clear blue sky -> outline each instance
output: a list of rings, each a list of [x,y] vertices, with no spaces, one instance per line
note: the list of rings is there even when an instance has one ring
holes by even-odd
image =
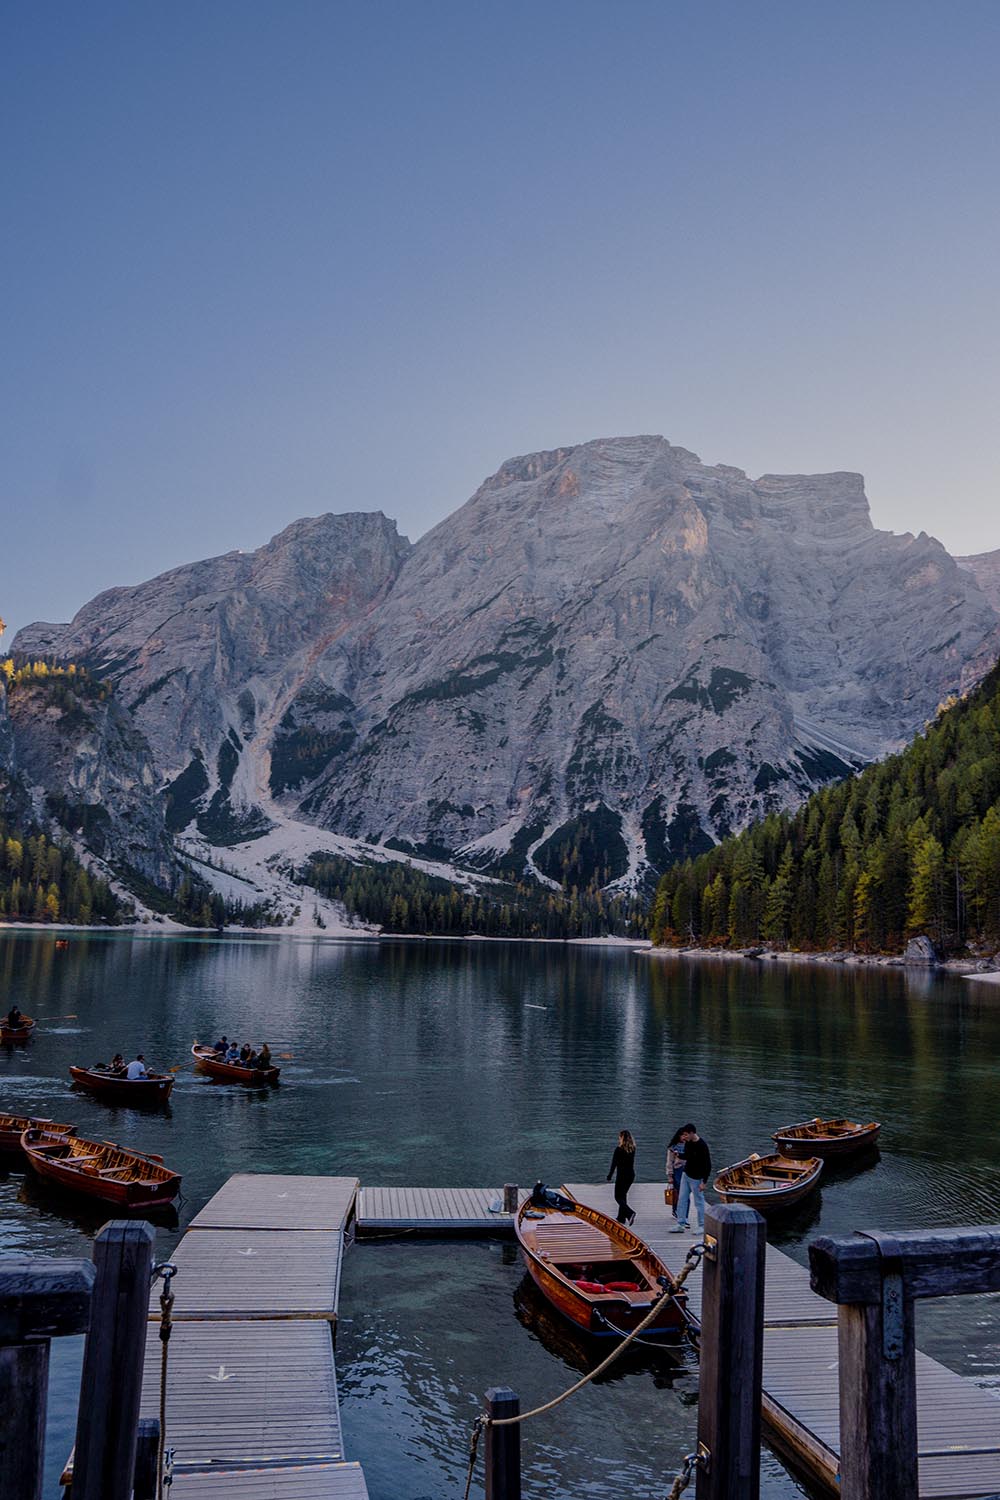
[[[862,469],[878,525],[933,532],[956,552],[1000,547],[998,373],[1000,3],[756,0],[338,3],[334,0],[173,0],[169,3],[0,3],[2,386],[0,612],[13,628],[34,618],[64,619],[102,586],[136,581],[184,560],[260,543],[296,516],[381,507],[413,538],[457,506],[505,456],[602,436],[649,430],[748,472]]]

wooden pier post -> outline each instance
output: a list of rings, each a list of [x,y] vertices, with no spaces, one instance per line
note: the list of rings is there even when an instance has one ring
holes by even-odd
[[[503,1427],[487,1426],[485,1434],[485,1500],[521,1500],[521,1466],[520,1423]],[[519,1395],[508,1387],[494,1387],[486,1391],[485,1408],[487,1416],[497,1419],[520,1415]]]
[[[100,1230],[93,1245],[96,1274],[91,1322],[83,1364],[73,1475],[73,1500],[132,1500],[141,1388],[155,1236],[152,1226],[144,1221],[111,1221]]]
[[[158,1418],[142,1418],[138,1424],[137,1446],[134,1479],[134,1500],[156,1500],[156,1496],[160,1435],[160,1424]]]
[[[52,1336],[83,1333],[88,1327],[94,1271],[86,1261],[60,1260],[39,1263],[26,1257],[12,1257],[0,1267],[0,1495],[18,1500],[41,1500],[43,1478],[44,1440],[50,1340]]]
[[[705,1239],[708,1249],[704,1257],[700,1351],[698,1450],[704,1461],[696,1473],[696,1500],[759,1500],[766,1227],[762,1216],[746,1205],[720,1204],[706,1206]]]
[[[518,1184],[505,1183],[503,1187],[503,1210],[505,1213],[516,1214],[518,1207]]]

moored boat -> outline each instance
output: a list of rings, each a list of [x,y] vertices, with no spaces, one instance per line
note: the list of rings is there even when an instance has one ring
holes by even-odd
[[[179,1190],[182,1177],[164,1166],[162,1158],[129,1150],[111,1142],[94,1142],[72,1135],[58,1135],[40,1125],[30,1125],[21,1136],[21,1145],[34,1170],[44,1179],[66,1189],[128,1209],[152,1208],[173,1201]]]
[[[818,1156],[824,1159],[845,1155],[875,1145],[880,1131],[880,1122],[874,1121],[862,1124],[846,1119],[824,1119],[816,1116],[813,1120],[779,1128],[772,1136],[780,1152],[787,1156],[797,1157]]]
[[[195,1041],[191,1050],[198,1066],[215,1078],[225,1081],[236,1082],[252,1086],[263,1086],[277,1083],[281,1071],[277,1066],[265,1069],[251,1068],[225,1062],[213,1048]]]
[[[0,1019],[0,1043],[6,1043],[21,1042],[29,1040],[35,1028],[35,1019],[22,1014],[18,1023],[12,1027],[9,1023],[7,1017]]]
[[[174,1082],[173,1076],[169,1074],[150,1073],[146,1078],[130,1079],[119,1073],[113,1073],[105,1066],[86,1067],[71,1065],[69,1070],[75,1084],[110,1103],[141,1107],[160,1106],[168,1101]]]
[[[764,1214],[789,1208],[803,1199],[817,1186],[823,1167],[821,1158],[792,1159],[777,1152],[763,1156],[754,1153],[749,1157],[722,1170],[715,1178],[714,1186],[723,1201],[748,1204]]]
[[[610,1216],[559,1193],[536,1193],[522,1205],[514,1223],[528,1273],[549,1304],[584,1332],[601,1337],[619,1337],[628,1334],[648,1316],[655,1301],[662,1301],[662,1309],[641,1337],[678,1340],[686,1329],[686,1294],[682,1291],[674,1297],[663,1295],[659,1279],[670,1275],[664,1263],[638,1236]]]
[[[43,1127],[48,1131],[55,1134],[69,1135],[75,1132],[75,1126],[57,1123],[41,1117],[33,1116],[17,1116],[9,1114],[0,1114],[0,1152],[21,1151],[21,1138],[25,1130],[34,1125]]]

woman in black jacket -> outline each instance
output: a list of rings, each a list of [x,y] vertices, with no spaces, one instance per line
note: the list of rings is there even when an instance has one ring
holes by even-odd
[[[635,1211],[630,1208],[627,1202],[627,1194],[635,1179],[635,1166],[636,1144],[634,1138],[628,1130],[619,1131],[618,1144],[614,1152],[607,1180],[615,1179],[614,1193],[618,1208],[617,1218],[619,1222],[631,1224],[636,1216]]]

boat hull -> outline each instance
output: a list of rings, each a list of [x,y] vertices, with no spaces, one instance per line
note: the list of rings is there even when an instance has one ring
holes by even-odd
[[[168,1102],[174,1081],[170,1075],[159,1075],[146,1079],[132,1080],[77,1066],[71,1066],[69,1070],[76,1085],[106,1102],[136,1107],[158,1107]]]
[[[825,1159],[844,1157],[872,1147],[877,1143],[881,1127],[878,1122],[872,1122],[848,1134],[838,1135],[795,1136],[781,1131],[775,1132],[772,1137],[782,1154],[800,1159],[815,1156]],[[788,1131],[803,1127],[787,1127]]]
[[[11,1027],[4,1023],[0,1023],[0,1043],[5,1044],[21,1043],[30,1040],[36,1025],[34,1019],[25,1017],[17,1027]]]
[[[73,1138],[72,1151],[79,1149],[79,1156],[66,1152],[67,1138],[54,1137],[50,1132],[29,1127],[22,1135],[22,1148],[36,1174],[49,1183],[84,1197],[99,1200],[124,1210],[151,1209],[171,1204],[179,1192],[182,1177],[138,1153],[126,1151],[112,1143],[96,1143]],[[107,1161],[109,1171],[129,1170],[135,1174],[128,1181],[104,1175],[96,1162]],[[111,1166],[116,1161],[122,1166]]]
[[[280,1075],[280,1068],[274,1067],[267,1069],[251,1069],[223,1062],[218,1059],[211,1050],[195,1044],[192,1048],[192,1053],[198,1066],[209,1075],[222,1081],[239,1083],[245,1086],[260,1087],[270,1086],[277,1083]]]
[[[771,1180],[767,1186],[744,1185],[727,1180],[729,1173],[737,1172],[741,1167],[760,1171],[770,1162],[774,1162],[776,1157],[752,1158],[718,1174],[714,1184],[715,1190],[723,1202],[745,1204],[765,1215],[781,1212],[798,1204],[818,1187],[823,1165],[821,1158],[814,1157],[786,1163],[790,1166],[801,1166],[803,1171],[786,1182]]]
[[[658,1277],[670,1274],[657,1256],[634,1234],[598,1210],[577,1204],[578,1219],[570,1224],[571,1235],[579,1228],[585,1238],[570,1246],[566,1240],[566,1214],[554,1215],[539,1232],[537,1222],[524,1217],[533,1207],[526,1202],[515,1220],[518,1239],[528,1274],[547,1303],[578,1330],[593,1337],[619,1338],[628,1335],[647,1318],[655,1301],[661,1300],[660,1312],[643,1331],[642,1339],[677,1342],[686,1331],[685,1296],[661,1298]],[[594,1282],[589,1290],[580,1284],[587,1264],[595,1275],[604,1275],[606,1281],[619,1279],[631,1284],[631,1292],[618,1292]],[[563,1242],[568,1248],[557,1250],[550,1247]],[[557,1238],[544,1238],[551,1229]]]

